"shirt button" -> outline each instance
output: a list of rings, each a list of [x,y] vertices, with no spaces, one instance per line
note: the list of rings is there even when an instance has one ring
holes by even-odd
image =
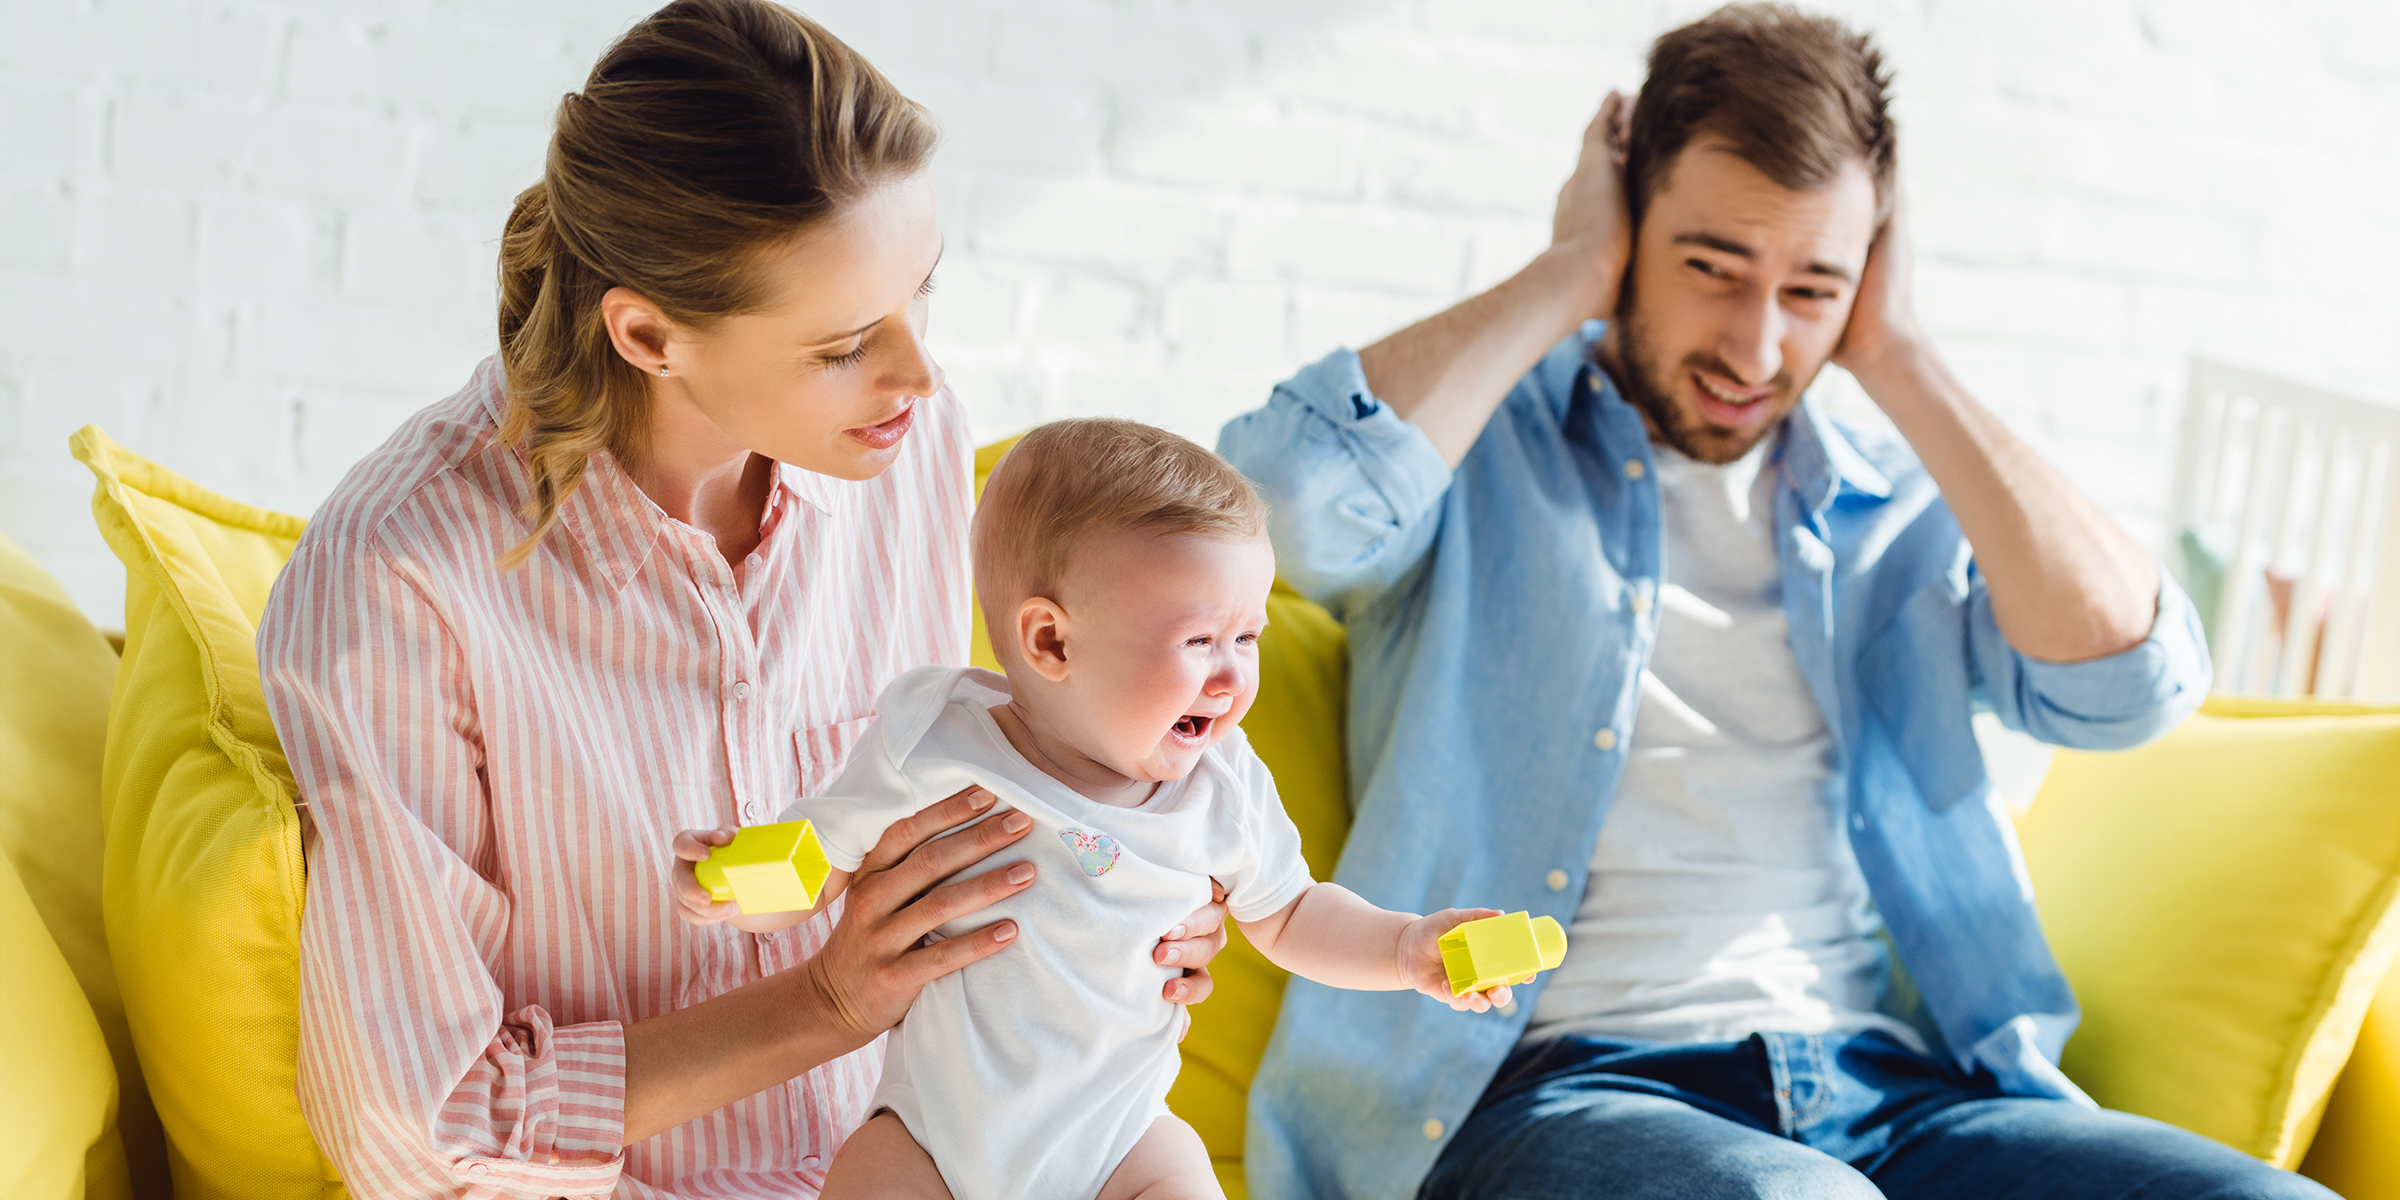
[[[802,1160],[803,1167],[808,1168],[813,1168],[819,1165],[821,1161],[820,1157],[812,1154],[805,1156]]]
[[[1553,891],[1563,891],[1568,884],[1569,880],[1568,874],[1562,869],[1552,869],[1546,876],[1547,886]]]
[[[1651,596],[1647,590],[1639,591],[1631,598],[1630,605],[1631,610],[1637,615],[1646,614],[1651,611],[1653,604]]]
[[[477,1162],[469,1164],[467,1168],[468,1173],[475,1175],[483,1175],[488,1174],[490,1168],[484,1163]]]
[[[738,702],[746,701],[749,697],[751,692],[750,685],[745,681],[737,681],[732,689],[733,698]]]
[[[759,554],[753,553],[747,557],[746,562],[748,566],[755,567],[759,566],[763,563],[763,559]]]
[[[1604,751],[1613,751],[1617,744],[1617,734],[1612,728],[1603,728],[1595,734],[1594,743],[1597,748]]]
[[[1437,1119],[1428,1119],[1423,1123],[1422,1132],[1427,1140],[1438,1140],[1443,1134],[1445,1128],[1442,1122]]]
[[[1637,481],[1641,480],[1646,474],[1646,466],[1640,459],[1630,459],[1625,462],[1623,469],[1627,479]]]

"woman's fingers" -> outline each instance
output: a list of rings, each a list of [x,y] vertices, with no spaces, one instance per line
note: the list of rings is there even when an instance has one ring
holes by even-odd
[[[1011,810],[956,835],[919,846],[884,874],[910,898],[933,888],[937,883],[979,862],[1020,839],[1032,827],[1032,819],[1023,812]]]
[[[1186,971],[1183,975],[1166,983],[1162,993],[1165,999],[1171,1003],[1183,1005],[1195,1004],[1206,1000],[1213,991],[1213,976],[1204,969],[1195,968]]]
[[[947,938],[909,952],[900,961],[904,974],[913,977],[912,990],[1007,948],[1016,938],[1019,929],[1015,922],[1004,920],[959,937]]]
[[[892,916],[891,934],[911,943],[947,923],[963,918],[1029,886],[1037,874],[1033,864],[1019,861],[956,883],[932,889]]]
[[[987,789],[972,786],[891,825],[864,859],[859,873],[864,874],[887,870],[909,857],[911,853],[940,834],[987,812],[996,801],[996,796]]]

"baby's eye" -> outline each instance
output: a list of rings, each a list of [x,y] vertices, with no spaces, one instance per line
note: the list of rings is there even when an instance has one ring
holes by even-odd
[[[1243,645],[1256,645],[1260,640],[1261,635],[1255,632],[1241,634],[1237,639],[1237,643]]]
[[[1213,638],[1207,635],[1201,635],[1187,640],[1186,647],[1203,647],[1212,644]]]

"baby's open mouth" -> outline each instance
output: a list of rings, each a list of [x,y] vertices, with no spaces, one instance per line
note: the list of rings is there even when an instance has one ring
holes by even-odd
[[[1179,719],[1173,727],[1176,735],[1183,738],[1194,739],[1204,737],[1214,718],[1187,714]]]

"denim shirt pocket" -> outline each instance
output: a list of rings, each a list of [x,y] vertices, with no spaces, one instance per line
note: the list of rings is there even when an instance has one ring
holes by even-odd
[[[1966,800],[1980,800],[1989,790],[1989,779],[1972,724],[1973,689],[1968,642],[1969,597],[1963,577],[1947,572],[1917,588],[1899,607],[1892,620],[1866,640],[1859,657],[1858,680],[1865,704],[1891,736],[1893,748],[1929,810],[1943,814]]]

